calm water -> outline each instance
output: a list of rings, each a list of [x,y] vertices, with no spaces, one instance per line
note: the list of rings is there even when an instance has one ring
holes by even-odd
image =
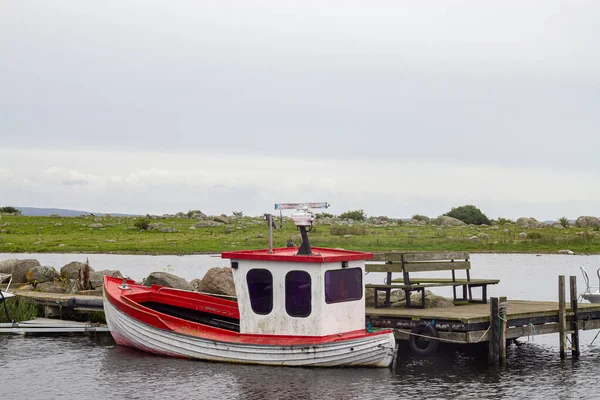
[[[167,398],[172,399],[204,398],[215,399],[325,399],[460,398],[600,398],[596,388],[600,371],[600,338],[590,346],[597,331],[581,333],[582,357],[578,360],[559,360],[558,335],[546,335],[520,339],[519,344],[508,348],[508,366],[500,370],[487,368],[486,349],[474,349],[467,353],[459,349],[446,348],[434,358],[426,359],[414,358],[401,351],[399,360],[394,369],[298,369],[221,364],[156,357],[130,349],[115,346],[110,337],[36,337],[0,336],[0,399],[107,399],[121,397],[129,399]],[[584,266],[597,285],[595,270],[600,267],[600,256],[518,255],[472,255],[474,278],[500,278],[500,284],[489,288],[490,296],[506,296],[511,299],[557,300],[557,275],[577,275],[579,287],[583,286],[579,266]],[[200,278],[209,267],[228,265],[227,261],[208,256],[140,256],[88,255],[90,263],[95,269],[118,269],[135,279],[141,279],[150,272],[171,266],[174,273],[187,279]],[[85,260],[86,255],[18,254],[0,254],[0,260],[8,258],[37,258],[44,265],[61,266],[73,260]],[[382,274],[368,274],[366,280],[373,283],[382,281]]]

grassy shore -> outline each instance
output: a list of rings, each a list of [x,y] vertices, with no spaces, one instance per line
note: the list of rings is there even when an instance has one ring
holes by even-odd
[[[73,217],[31,217],[3,215],[0,221],[0,252],[9,253],[19,252],[153,254],[192,254],[268,247],[268,228],[264,218],[246,217],[229,217],[229,222],[219,226],[190,228],[201,221],[187,218],[171,218],[150,220],[150,224],[162,224],[157,228],[174,228],[175,232],[164,233],[157,230],[141,230],[135,227],[136,217],[95,217],[91,216]],[[396,250],[401,251],[428,251],[455,250],[480,252],[554,253],[566,249],[579,253],[600,253],[600,236],[597,229],[570,227],[557,229],[549,226],[533,229],[525,229],[511,223],[501,225],[449,227],[432,224],[420,225],[398,220],[361,222],[334,219],[316,220],[310,236],[312,246],[331,247],[368,251]],[[299,233],[292,221],[284,218],[283,228],[273,230],[273,247],[286,247],[286,241]],[[528,233],[526,238],[518,237],[521,232]],[[299,245],[300,240],[296,238],[295,243]]]

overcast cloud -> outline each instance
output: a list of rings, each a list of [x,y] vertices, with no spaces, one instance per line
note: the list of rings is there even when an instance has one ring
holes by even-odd
[[[563,216],[598,215],[600,171],[600,123],[600,3],[563,1],[284,1],[51,1],[3,0],[0,11],[0,205],[70,208],[101,212],[166,213],[196,209],[215,214],[241,210],[250,215],[270,211],[275,201],[329,201],[334,213],[361,208],[369,214],[408,217],[416,213],[437,216],[460,204],[475,204],[491,217],[554,219]]]

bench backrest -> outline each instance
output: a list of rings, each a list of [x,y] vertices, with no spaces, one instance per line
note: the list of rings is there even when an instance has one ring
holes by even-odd
[[[367,272],[417,272],[459,270],[470,270],[471,266],[469,258],[469,253],[465,252],[422,252],[412,253],[390,252],[381,252],[379,253],[374,253],[373,261],[385,261],[387,264],[379,264],[367,263],[366,268]]]

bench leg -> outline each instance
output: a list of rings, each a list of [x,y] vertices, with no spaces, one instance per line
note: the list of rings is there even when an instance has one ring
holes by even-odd
[[[411,307],[410,295],[410,291],[409,290],[405,290],[406,307],[409,308]]]

